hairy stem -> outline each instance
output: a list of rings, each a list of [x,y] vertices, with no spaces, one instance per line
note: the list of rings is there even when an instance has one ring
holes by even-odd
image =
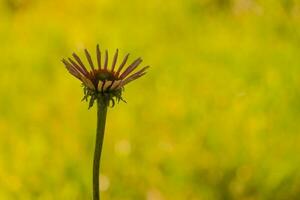
[[[107,109],[107,102],[104,96],[100,96],[97,100],[97,129],[96,140],[94,156],[93,169],[93,200],[100,200],[99,187],[99,178],[100,164],[102,148],[104,137],[105,125],[106,121]]]

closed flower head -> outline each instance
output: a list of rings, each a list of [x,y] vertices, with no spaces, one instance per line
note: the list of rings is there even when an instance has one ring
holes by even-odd
[[[109,59],[108,51],[106,50],[103,57],[100,50],[99,45],[97,45],[96,50],[96,55],[97,59],[94,63],[89,52],[85,48],[85,53],[88,64],[89,62],[90,69],[87,69],[78,55],[74,53],[72,54],[73,58],[63,59],[62,61],[68,70],[71,74],[82,82],[84,89],[84,96],[83,100],[87,100],[90,96],[90,102],[89,107],[92,107],[94,102],[100,95],[106,99],[108,103],[112,102],[113,107],[116,99],[119,102],[122,98],[122,92],[125,85],[138,78],[142,76],[146,73],[146,69],[150,66],[143,67],[141,70],[136,70],[142,61],[139,57],[126,67],[125,67],[127,63],[129,55],[128,53],[117,67],[118,53],[118,48],[116,51],[112,59],[110,67],[108,63]]]

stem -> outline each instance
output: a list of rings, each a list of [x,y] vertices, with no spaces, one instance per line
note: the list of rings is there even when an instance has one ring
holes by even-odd
[[[93,170],[93,200],[100,200],[99,187],[99,177],[100,163],[102,148],[104,137],[105,125],[106,121],[107,109],[107,102],[104,96],[100,95],[97,100],[97,131],[95,149],[94,155]]]

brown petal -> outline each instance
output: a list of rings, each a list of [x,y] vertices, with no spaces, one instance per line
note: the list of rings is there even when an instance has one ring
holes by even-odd
[[[105,54],[104,68],[106,70],[107,69],[108,61],[108,52],[106,49]]]
[[[80,74],[67,60],[63,59],[62,61],[69,72],[70,73],[74,76],[80,80],[81,80],[81,78]]]
[[[127,54],[124,58],[122,62],[119,67],[118,72],[117,70],[117,74],[119,74],[125,65],[127,61],[130,54]]]
[[[142,61],[142,60],[143,59],[139,58],[135,60],[125,71],[121,74],[119,78],[122,79],[123,79],[135,69]]]
[[[74,53],[72,54],[75,59],[84,71],[87,75],[88,73],[88,72],[86,68],[79,57]]]
[[[119,87],[122,87],[127,84],[131,82],[131,81],[135,81],[134,80],[139,78],[145,75],[147,73],[145,72],[142,73],[135,76],[130,77],[132,78],[127,78],[126,80],[122,81],[122,82]]]
[[[119,84],[120,86],[121,80],[116,80],[116,82],[115,80],[110,88],[112,90],[116,89],[117,87],[118,89]]]
[[[108,87],[112,84],[112,81],[100,81],[98,84],[98,91],[102,92],[106,91]]]
[[[136,73],[127,78],[123,81],[122,82],[120,85],[120,87],[124,86],[132,81],[137,79],[146,74],[146,72],[141,72],[143,73]]]
[[[105,82],[102,88],[103,90],[104,91],[105,91],[111,86],[112,82],[113,81],[105,81]]]
[[[103,84],[106,82],[104,81],[99,81],[97,88],[99,92],[100,91],[101,93],[102,90]]]
[[[65,59],[63,59],[61,60],[67,69],[67,70],[72,69],[76,70],[75,69],[66,59]]]
[[[93,90],[95,90],[95,87],[91,80],[83,76],[82,77],[82,81],[85,85],[87,87]]]
[[[114,71],[115,66],[117,61],[118,55],[118,50],[117,48],[113,59],[112,67],[111,71]]]
[[[133,74],[128,77],[127,79],[138,74],[141,74],[142,73],[150,67],[151,66],[146,66],[144,67],[140,70]]]
[[[83,69],[74,61],[70,58],[68,58],[68,59],[72,65],[72,67],[73,65],[75,69],[76,67],[77,71],[78,71],[85,76],[87,76],[88,72],[85,72],[84,69]]]
[[[97,45],[96,52],[97,56],[98,68],[101,69],[101,53],[100,48],[98,43]]]
[[[94,70],[94,66],[92,61],[91,56],[88,51],[87,49],[83,50],[85,51],[86,57],[89,63],[92,70]]]

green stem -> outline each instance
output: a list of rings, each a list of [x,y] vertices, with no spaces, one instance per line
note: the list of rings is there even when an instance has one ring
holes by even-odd
[[[102,148],[103,144],[105,127],[107,111],[107,102],[104,96],[100,96],[97,100],[97,109],[98,107],[97,114],[97,131],[95,149],[94,155],[93,170],[93,200],[100,200],[99,187],[99,177],[100,163]]]

